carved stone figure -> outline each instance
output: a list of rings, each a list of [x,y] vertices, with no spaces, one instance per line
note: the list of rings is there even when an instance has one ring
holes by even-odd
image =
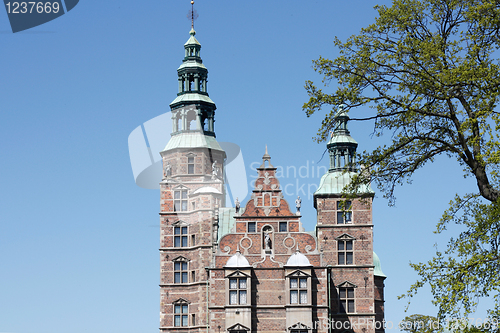
[[[266,250],[270,250],[272,248],[270,235],[269,236],[269,232],[265,232],[265,239],[264,237],[265,248]]]
[[[239,214],[240,206],[240,201],[239,203],[238,198],[236,198],[235,203],[235,210],[236,214]]]
[[[167,161],[165,165],[164,166],[164,178],[168,178],[171,174],[171,166],[169,162]]]
[[[301,203],[302,201],[299,195],[295,201],[296,207],[297,208],[297,212],[300,212],[301,207]]]
[[[216,163],[218,161],[214,161],[212,165],[212,179],[214,180],[218,178],[218,171]]]

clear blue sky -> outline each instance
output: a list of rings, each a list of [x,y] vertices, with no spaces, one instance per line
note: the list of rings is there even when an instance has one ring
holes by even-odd
[[[0,12],[0,332],[78,333],[85,332],[110,333],[156,332],[159,324],[159,191],[143,189],[135,185],[128,153],[127,139],[132,130],[146,121],[167,111],[177,92],[177,69],[183,57],[183,45],[189,37],[190,23],[186,17],[190,7],[189,1],[108,1],[82,0],[72,11],[51,22],[24,32],[12,34],[5,10]],[[311,68],[311,60],[321,56],[335,58],[334,35],[344,39],[374,21],[374,5],[390,1],[355,0],[351,1],[198,1],[194,4],[200,16],[195,24],[196,36],[202,45],[202,58],[209,71],[208,91],[217,108],[215,128],[218,140],[237,143],[241,147],[249,179],[255,174],[251,163],[260,161],[267,143],[274,166],[309,169],[306,176],[287,174],[281,179],[282,187],[289,184],[290,194],[285,197],[292,205],[298,193],[303,199],[303,222],[308,231],[314,228],[316,215],[306,188],[319,184],[319,176],[311,171],[313,166],[328,164],[326,158],[319,162],[326,146],[312,141],[322,119],[321,115],[307,118],[300,108],[308,97],[303,87],[305,79],[322,80]],[[451,233],[439,238],[431,232],[441,213],[455,193],[463,193],[475,189],[472,180],[461,178],[461,171],[454,161],[442,157],[416,174],[413,184],[397,190],[397,207],[387,208],[387,202],[378,194],[374,204],[375,247],[386,275],[386,319],[396,323],[406,315],[403,311],[406,302],[396,300],[417,278],[407,263],[427,260],[433,253],[434,242],[442,249]],[[370,138],[372,123],[350,123],[351,134],[359,143],[360,150],[373,148],[386,140]],[[413,300],[408,314],[418,313],[435,315],[429,292],[425,291]],[[370,109],[352,110],[352,116],[367,115]]]

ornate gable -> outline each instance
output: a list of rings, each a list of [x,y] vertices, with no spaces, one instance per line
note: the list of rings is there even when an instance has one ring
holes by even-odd
[[[270,162],[271,158],[267,151],[267,146],[266,148],[266,152],[263,157],[263,162],[261,166],[257,168],[258,176],[255,182],[255,187],[250,199],[247,204],[244,213],[240,216],[247,217],[272,217],[281,216],[286,217],[297,215],[290,211],[289,205],[284,198],[281,189],[280,184],[276,176],[276,169]]]

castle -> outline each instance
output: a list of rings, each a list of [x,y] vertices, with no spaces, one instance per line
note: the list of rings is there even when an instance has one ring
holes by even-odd
[[[236,202],[235,207],[226,207],[224,170],[225,152],[216,140],[214,124],[216,106],[207,93],[207,70],[200,56],[201,45],[195,37],[195,31],[191,28],[189,40],[184,44],[185,56],[178,70],[179,91],[171,106],[173,129],[170,141],[162,152],[164,175],[161,184],[161,228],[160,249],[161,277],[160,332],[235,333],[272,332],[306,333],[339,332],[384,333],[384,276],[378,258],[373,251],[372,201],[375,193],[368,184],[357,189],[359,197],[347,200],[342,197],[342,190],[357,171],[352,167],[358,143],[350,136],[347,125],[349,116],[340,108],[336,116],[336,127],[327,146],[330,158],[330,168],[322,178],[318,189],[314,194],[314,206],[317,211],[317,223],[314,232],[305,231],[301,224],[300,200],[292,208],[284,198],[276,173],[266,148],[250,200],[243,206]]]

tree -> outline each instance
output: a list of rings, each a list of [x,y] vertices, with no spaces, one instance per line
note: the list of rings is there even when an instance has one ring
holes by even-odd
[[[500,147],[499,141],[500,115],[497,108],[500,92],[500,69],[497,50],[500,46],[500,4],[493,0],[394,0],[392,7],[376,6],[378,13],[375,23],[363,29],[343,42],[336,37],[334,42],[340,53],[333,61],[322,57],[313,62],[315,70],[324,76],[323,82],[326,87],[332,82],[337,84],[333,92],[325,92],[308,80],[305,87],[311,99],[302,107],[308,116],[327,106],[334,106],[323,121],[316,138],[318,142],[326,140],[329,132],[335,125],[335,107],[343,103],[346,109],[359,108],[371,112],[363,117],[351,120],[374,120],[374,135],[379,136],[390,132],[391,143],[357,156],[357,164],[370,170],[369,177],[363,171],[345,191],[352,193],[360,183],[373,181],[392,205],[396,185],[410,181],[413,174],[441,154],[455,159],[463,168],[465,177],[473,177],[477,184],[477,193],[458,193],[437,225],[437,232],[442,232],[450,222],[463,225],[464,231],[449,241],[445,252],[437,252],[435,257],[426,263],[411,264],[420,277],[405,296],[412,297],[425,283],[430,285],[434,298],[433,303],[439,307],[438,318],[457,317],[472,313],[479,297],[495,296],[495,306],[490,312],[491,316],[500,316],[500,251],[500,196],[499,177]]]
[[[410,333],[435,333],[439,331],[440,325],[439,321],[436,317],[423,315],[419,314],[415,314],[410,316],[405,317],[399,324],[399,328],[403,331]]]

